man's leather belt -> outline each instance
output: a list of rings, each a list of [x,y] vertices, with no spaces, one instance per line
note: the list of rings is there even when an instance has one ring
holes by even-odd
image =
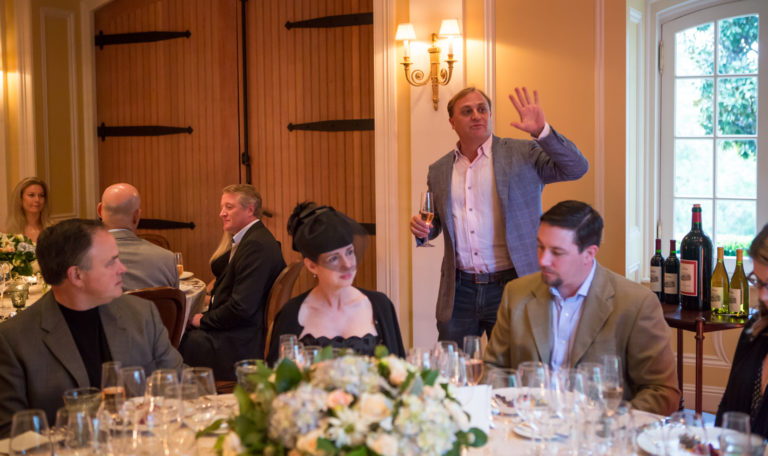
[[[501,283],[505,283],[518,277],[514,268],[506,270],[488,273],[480,273],[478,274],[465,272],[457,269],[457,280],[475,283],[476,284]]]

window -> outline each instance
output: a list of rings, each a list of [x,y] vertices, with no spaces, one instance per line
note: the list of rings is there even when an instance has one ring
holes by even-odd
[[[713,7],[662,24],[662,57],[660,132],[661,136],[660,178],[661,186],[659,208],[664,239],[675,239],[680,242],[691,226],[691,208],[694,203],[702,204],[703,228],[716,246],[723,246],[728,257],[735,257],[735,248],[748,248],[757,230],[768,221],[768,194],[764,177],[761,183],[757,176],[768,176],[768,130],[767,115],[759,116],[757,112],[766,110],[766,97],[761,106],[758,87],[768,87],[767,69],[764,57],[761,68],[758,56],[761,42],[766,43],[768,1],[750,0]]]

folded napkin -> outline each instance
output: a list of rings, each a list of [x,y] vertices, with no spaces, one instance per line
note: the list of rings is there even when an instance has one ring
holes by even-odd
[[[455,388],[456,398],[460,403],[462,407],[470,416],[470,427],[476,427],[482,430],[487,434],[489,431],[490,425],[491,407],[490,403],[492,390],[490,385],[477,385]]]

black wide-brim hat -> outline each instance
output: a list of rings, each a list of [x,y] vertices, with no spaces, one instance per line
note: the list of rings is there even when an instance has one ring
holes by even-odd
[[[368,236],[366,231],[358,222],[329,206],[310,206],[299,213],[292,228],[294,233],[292,247],[305,257],[315,261],[321,254],[354,244],[358,264],[360,264],[368,244]]]

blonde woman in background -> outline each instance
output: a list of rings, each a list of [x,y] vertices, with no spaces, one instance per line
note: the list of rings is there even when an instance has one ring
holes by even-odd
[[[40,232],[46,227],[52,224],[50,219],[48,201],[48,187],[44,181],[36,177],[27,177],[18,183],[10,195],[9,207],[10,211],[5,228],[8,233],[23,234],[36,243]]]

